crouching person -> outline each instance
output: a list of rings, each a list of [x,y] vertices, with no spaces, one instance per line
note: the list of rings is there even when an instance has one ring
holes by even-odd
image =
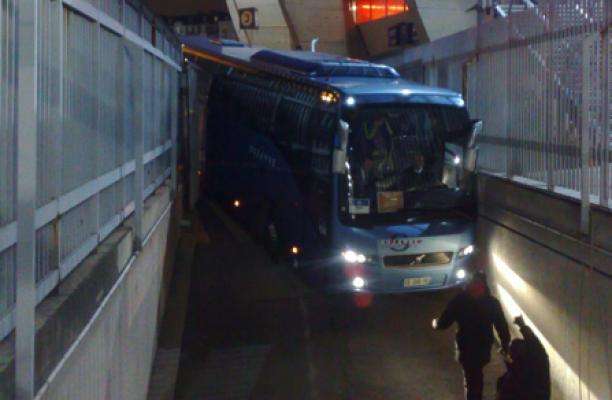
[[[550,372],[548,356],[543,346],[531,329],[525,324],[524,319],[520,316],[515,318],[514,322],[519,328],[523,339],[514,339],[511,344],[506,359],[507,372],[497,381],[497,400],[550,400]]]

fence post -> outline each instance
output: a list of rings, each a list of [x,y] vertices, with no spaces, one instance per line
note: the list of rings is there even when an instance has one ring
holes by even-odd
[[[581,204],[581,216],[580,229],[582,234],[589,235],[590,217],[590,151],[591,147],[590,132],[591,117],[590,104],[593,86],[592,83],[593,76],[592,59],[591,53],[596,45],[597,35],[589,35],[584,40],[582,46],[582,103],[580,133],[580,182]]]
[[[35,249],[35,218],[37,170],[37,108],[38,92],[37,88],[38,32],[38,1],[18,1],[15,5],[17,9],[18,56],[17,117],[17,220],[18,233],[16,250],[17,254],[16,274],[17,282],[16,288],[15,373],[15,395],[18,400],[33,399],[35,387],[35,308],[36,304]]]
[[[513,146],[512,137],[512,83],[512,37],[513,39],[512,25],[513,19],[512,12],[509,12],[507,17],[508,19],[508,34],[507,57],[506,64],[507,62],[506,81],[506,141],[507,145],[506,152],[506,178],[511,179],[513,175],[513,157],[512,144]],[[513,4],[513,0],[510,0],[509,5],[509,10],[512,10]]]
[[[554,158],[555,154],[552,150],[553,121],[555,121],[553,109],[555,88],[554,89],[553,50],[553,39],[549,35],[546,44],[546,55],[547,59],[544,66],[545,70],[544,73],[546,85],[545,92],[546,103],[545,104],[545,133],[546,137],[544,158],[545,156],[546,180],[547,190],[554,191]],[[549,34],[553,32],[555,20],[555,5],[548,2],[548,19],[545,23],[545,32]]]
[[[609,72],[610,62],[609,58],[610,54],[609,42],[610,34],[610,26],[612,23],[612,6],[608,0],[604,4],[604,24],[600,36],[602,52],[602,109],[602,138],[603,142],[600,175],[600,204],[605,207],[609,207],[609,186],[610,178],[609,174],[610,152],[610,141],[612,136],[610,131],[609,118],[609,109],[610,105],[609,100]]]
[[[171,86],[171,93],[168,95],[172,96],[171,105],[171,139],[172,143],[171,154],[171,187],[173,196],[176,195],[177,189],[177,176],[178,142],[177,138],[178,134],[178,100],[179,86],[178,82],[180,72],[175,71],[171,66],[170,75],[172,77]]]

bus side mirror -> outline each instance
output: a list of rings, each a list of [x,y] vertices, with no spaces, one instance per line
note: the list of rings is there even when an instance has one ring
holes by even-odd
[[[348,137],[350,128],[348,123],[340,119],[339,128],[334,142],[333,161],[333,173],[340,174],[344,173],[346,170],[346,162],[348,142]]]
[[[464,164],[464,168],[466,171],[473,172],[476,170],[476,163],[478,148],[477,150],[476,141],[477,137],[481,134],[483,127],[483,122],[480,120],[473,120],[470,132],[465,148]]]

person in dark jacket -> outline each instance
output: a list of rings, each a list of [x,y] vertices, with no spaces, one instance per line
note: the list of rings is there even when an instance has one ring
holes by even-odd
[[[509,353],[506,358],[507,371],[498,381],[497,385],[498,391],[496,400],[550,400],[550,382],[549,359],[544,347],[532,330],[525,324],[524,319],[520,316],[515,318],[514,322],[520,329],[523,339],[514,339],[510,345]]]
[[[486,282],[486,277],[483,272],[478,272],[466,286],[463,291],[454,297],[449,303],[439,319],[434,319],[432,325],[434,329],[439,330],[448,329],[455,321],[458,326],[456,337],[456,341],[458,353],[458,360],[463,367],[467,400],[481,400],[483,388],[483,369],[490,360],[491,349],[494,340],[493,331],[494,326],[500,339],[503,353],[507,352],[510,336],[507,324],[499,301],[492,296]]]

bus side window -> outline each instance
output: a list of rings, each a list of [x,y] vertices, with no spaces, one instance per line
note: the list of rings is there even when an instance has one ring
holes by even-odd
[[[329,122],[334,119],[330,114],[319,110],[313,110],[308,124],[309,146],[311,158],[309,175],[310,179],[310,189],[308,193],[308,197],[310,201],[311,213],[315,227],[320,237],[324,240],[328,238],[331,213],[331,151],[333,131],[330,131]]]

